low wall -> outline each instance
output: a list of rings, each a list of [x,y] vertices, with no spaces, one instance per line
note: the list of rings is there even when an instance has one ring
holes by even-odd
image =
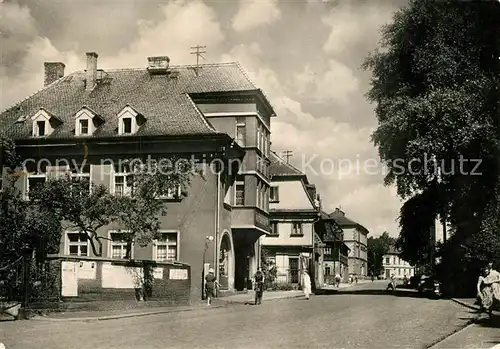
[[[177,263],[136,260],[128,261],[89,257],[55,257],[52,263],[56,261],[60,264],[61,274],[61,296],[64,301],[92,301],[115,300],[156,300],[169,301],[173,304],[189,304],[191,280],[191,271],[189,265]]]

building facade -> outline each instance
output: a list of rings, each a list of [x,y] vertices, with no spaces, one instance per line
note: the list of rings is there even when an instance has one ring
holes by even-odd
[[[367,251],[367,240],[368,230],[360,224],[348,218],[342,210],[338,209],[329,215],[339,224],[343,231],[345,245],[349,248],[348,263],[348,273],[351,275],[355,275],[359,277],[366,277],[368,274],[368,269],[367,264],[368,260]]]
[[[133,174],[130,160],[153,161],[175,158],[195,161],[195,166],[204,176],[196,176],[185,191],[175,190],[162,198],[168,213],[160,218],[162,238],[144,247],[133,245],[131,258],[185,263],[191,266],[191,299],[199,299],[202,293],[203,275],[209,264],[215,267],[225,289],[241,287],[250,258],[257,259],[256,240],[269,229],[265,173],[265,167],[255,154],[264,159],[269,139],[269,129],[258,124],[257,119],[269,126],[269,119],[274,112],[260,90],[256,88],[237,63],[199,66],[170,66],[168,57],[148,57],[148,69],[98,70],[96,53],[87,53],[87,70],[64,76],[64,63],[45,63],[45,87],[0,114],[0,126],[5,136],[13,139],[25,166],[18,170],[23,173],[15,183],[28,201],[30,188],[44,181],[55,171],[70,171],[74,177],[88,177],[93,184],[104,184],[113,195],[129,195],[131,188],[128,180]],[[113,223],[100,229],[100,235],[105,237],[100,258],[123,260],[125,256],[125,244],[118,231],[120,227]],[[85,235],[73,230],[64,232],[59,255],[93,257]],[[223,116],[210,120],[210,112],[234,112],[239,116],[240,106],[248,115],[244,116],[245,124],[251,125],[242,132],[240,118]],[[249,150],[235,142],[242,133],[247,138]]]
[[[319,207],[316,201],[315,187],[309,184],[306,175],[282,159],[275,153],[271,151],[270,173],[271,177],[270,198],[270,214],[271,234],[261,238],[261,246],[269,251],[272,260],[275,264],[277,269],[277,282],[281,283],[298,284],[300,280],[300,270],[305,267],[309,269],[313,251],[314,223],[318,219]],[[306,266],[302,265],[305,261]]]
[[[389,280],[392,274],[398,279],[402,279],[406,276],[408,279],[415,275],[415,268],[406,261],[401,258],[400,252],[395,249],[391,247],[390,251],[383,256],[382,266],[383,264],[383,273],[382,277]]]

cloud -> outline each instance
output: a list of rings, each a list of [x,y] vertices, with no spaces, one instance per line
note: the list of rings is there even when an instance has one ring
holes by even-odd
[[[328,60],[328,70],[318,75],[309,63],[305,67],[303,72],[295,75],[295,85],[298,93],[304,97],[306,95],[310,102],[317,103],[328,101],[332,101],[338,104],[346,104],[350,102],[350,97],[360,88],[360,83],[358,79],[350,68],[344,64],[334,59]]]
[[[233,29],[238,32],[243,32],[251,30],[261,26],[269,24],[281,18],[281,13],[276,0],[241,0],[239,9],[235,16],[233,17],[232,24]]]
[[[392,13],[394,5],[383,1],[367,2],[361,4],[353,5],[351,1],[343,1],[336,4],[322,20],[324,24],[331,28],[328,38],[324,43],[323,48],[327,53],[336,54],[345,52],[358,45],[369,46],[375,47],[380,36],[379,31],[380,27],[391,19]]]

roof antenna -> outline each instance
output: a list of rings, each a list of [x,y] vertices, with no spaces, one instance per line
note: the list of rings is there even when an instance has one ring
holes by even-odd
[[[200,65],[199,64],[199,60],[200,56],[204,61],[205,59],[206,58],[202,55],[205,53],[206,53],[206,46],[202,46],[198,45],[194,47],[191,47],[192,52],[190,53],[196,55],[196,68],[194,69],[195,71],[196,76],[198,76],[199,72]]]
[[[283,156],[286,157],[286,163],[289,164],[289,158],[293,156],[293,151],[291,150],[286,150],[283,152]]]

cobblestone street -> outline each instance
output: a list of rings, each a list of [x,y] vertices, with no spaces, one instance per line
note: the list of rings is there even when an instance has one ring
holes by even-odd
[[[19,348],[89,349],[112,348],[265,348],[311,348],[315,347],[342,348],[427,348],[464,326],[474,314],[468,309],[448,300],[434,300],[416,297],[415,293],[400,291],[393,295],[388,295],[383,292],[386,282],[375,282],[362,284],[345,289],[336,294],[316,296],[307,301],[302,298],[268,301],[259,306],[234,304],[221,308],[114,320],[85,322],[20,321],[0,323],[0,340],[8,349]]]

